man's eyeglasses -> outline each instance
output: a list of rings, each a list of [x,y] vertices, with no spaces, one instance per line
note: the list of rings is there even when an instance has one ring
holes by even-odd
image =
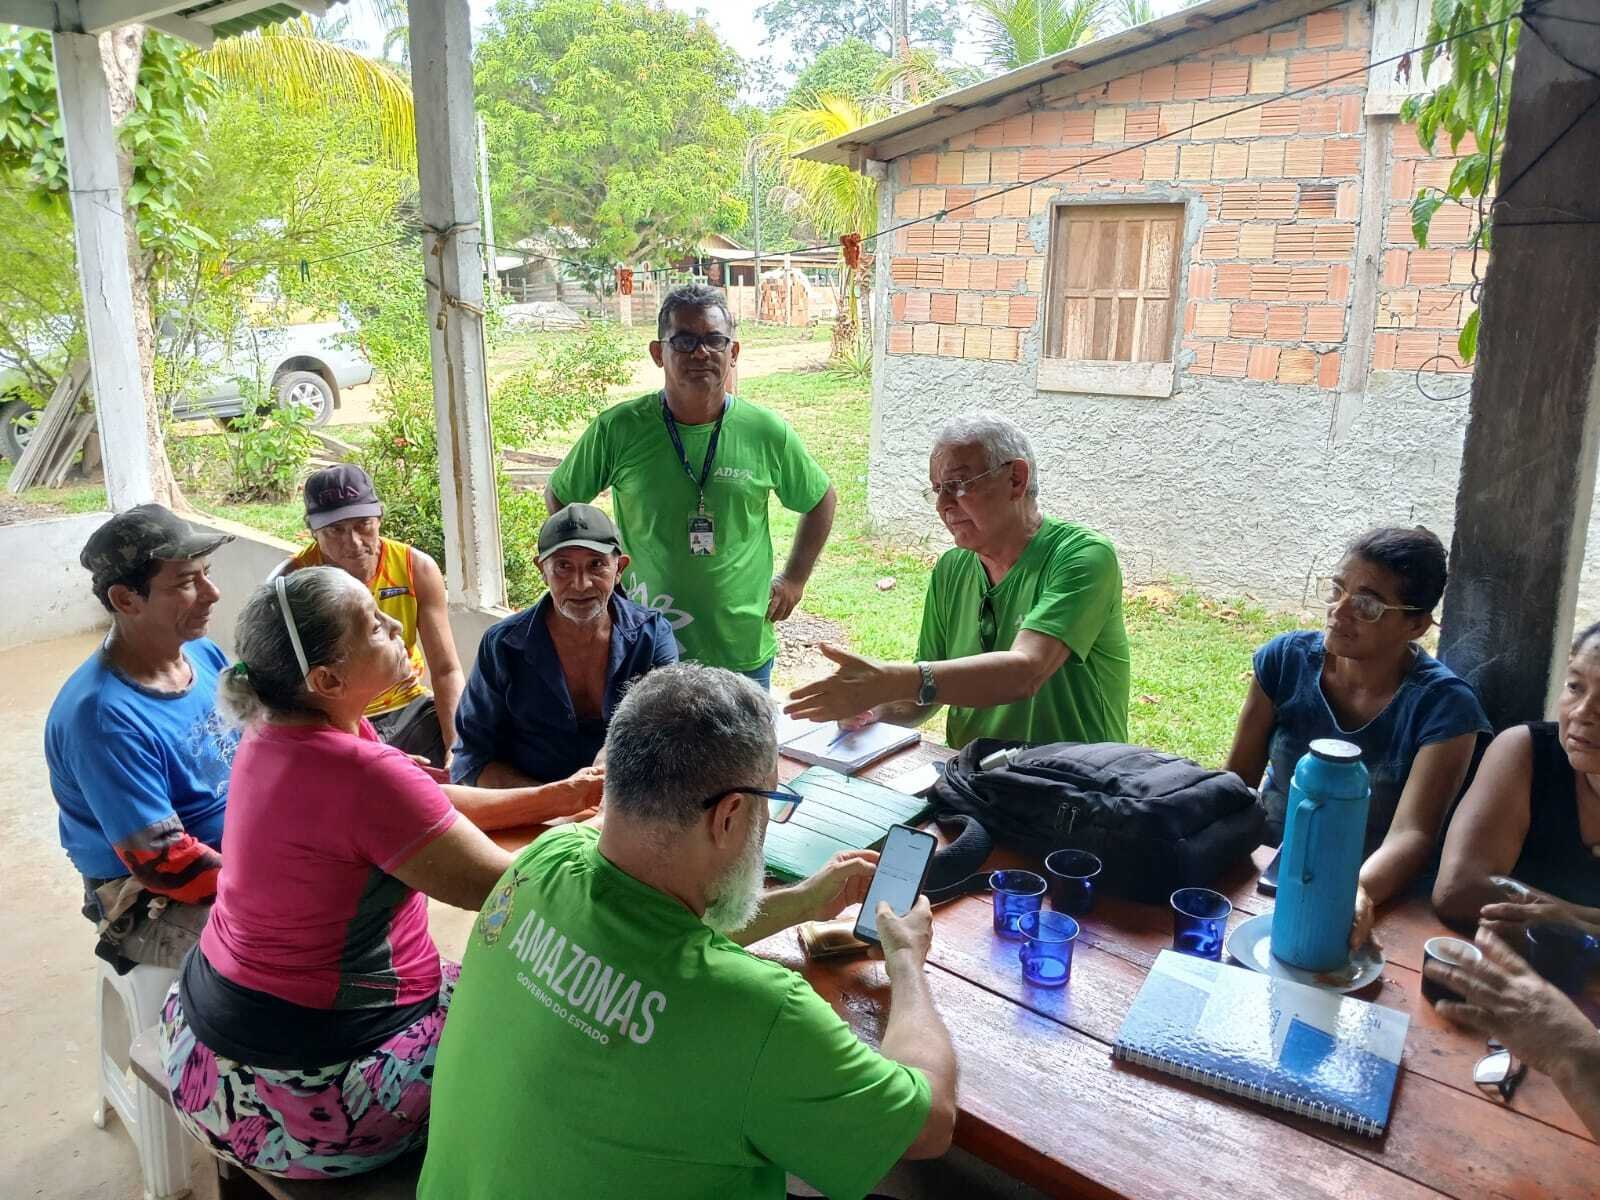
[[[733,338],[721,332],[711,332],[706,334],[678,333],[666,339],[669,346],[676,352],[686,355],[692,354],[703,345],[711,353],[719,353],[727,349],[733,342]]]
[[[970,492],[975,484],[1012,465],[1017,460],[1007,460],[980,474],[966,479],[945,481],[922,489],[922,494],[927,501],[936,503],[941,497],[952,500],[958,500]]]
[[[771,790],[749,787],[730,788],[708,798],[702,802],[703,809],[710,809],[727,797],[736,794],[746,794],[764,797],[768,803],[769,819],[774,824],[787,823],[804,797],[786,785],[781,784],[775,789]]]
[[[1329,581],[1321,591],[1321,598],[1328,608],[1333,608],[1346,598],[1350,601],[1352,611],[1358,620],[1367,623],[1376,623],[1390,610],[1417,612],[1425,611],[1417,606],[1400,604],[1388,604],[1373,596],[1363,593],[1350,593],[1337,583]]]
[[[1486,1090],[1496,1090],[1504,1101],[1510,1102],[1518,1086],[1526,1076],[1528,1068],[1526,1063],[1516,1063],[1510,1052],[1494,1039],[1489,1039],[1488,1045],[1490,1052],[1475,1065],[1473,1074],[1474,1084]]]

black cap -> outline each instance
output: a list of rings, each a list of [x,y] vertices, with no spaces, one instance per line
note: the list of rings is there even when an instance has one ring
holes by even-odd
[[[365,470],[353,464],[341,464],[317,471],[307,478],[304,487],[304,500],[307,525],[313,532],[333,523],[348,519],[383,516],[384,508],[376,493],[372,480]]]
[[[574,546],[610,554],[620,553],[620,540],[613,521],[600,509],[588,504],[577,503],[566,506],[547,519],[540,531],[537,547],[537,557],[541,561],[561,549]]]
[[[80,554],[80,564],[91,573],[97,589],[137,572],[152,561],[186,561],[208,555],[222,545],[233,540],[232,536],[192,525],[161,505],[152,503],[134,507],[114,516],[91,535]]]

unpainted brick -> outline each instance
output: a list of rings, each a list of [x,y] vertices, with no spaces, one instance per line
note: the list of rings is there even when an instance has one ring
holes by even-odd
[[[929,217],[945,208],[946,189],[936,188],[924,188],[917,193],[919,200],[919,210],[915,215],[922,217]]]
[[[1036,321],[1038,314],[1038,299],[1033,296],[1013,296],[1009,301],[1008,324],[1013,327],[1031,327]]]
[[[937,352],[939,356],[950,357],[960,357],[963,351],[964,337],[964,331],[960,326],[952,325],[939,325],[938,330]]]
[[[1204,293],[1194,290],[1191,284],[1191,294],[1199,297],[1213,294],[1220,299],[1244,299],[1250,295],[1252,268],[1247,264],[1237,264],[1227,263],[1216,266],[1214,293],[1209,289]],[[1190,270],[1212,270],[1212,268],[1201,268],[1197,267]]]
[[[1285,348],[1280,357],[1277,378],[1279,383],[1290,384],[1309,384],[1315,380],[1317,355],[1313,351],[1302,348]]]
[[[989,328],[980,326],[968,326],[965,330],[963,356],[969,358],[989,358],[992,347],[992,332]]]
[[[963,154],[963,165],[961,182],[969,184],[982,184],[990,181],[990,154],[985,151],[968,151]]]
[[[1002,122],[994,122],[977,128],[974,134],[974,146],[982,148],[992,148],[1004,146],[1004,128]]]
[[[1302,306],[1288,305],[1270,305],[1267,310],[1266,338],[1275,341],[1297,341],[1304,336],[1306,321],[1306,311]]]
[[[1249,159],[1247,173],[1251,178],[1275,178],[1285,175],[1285,148],[1283,142],[1265,141],[1256,141],[1249,144]]]
[[[1103,98],[1113,103],[1125,103],[1140,99],[1140,75],[1133,74],[1120,77],[1109,82],[1104,89]]]
[[[985,297],[982,301],[982,323],[987,326],[1006,326],[1009,320],[1009,299],[1003,296],[997,297]]]
[[[1276,266],[1257,266],[1248,268],[1249,273],[1248,290],[1249,297],[1254,300],[1275,301],[1287,300],[1290,296],[1293,273],[1292,268]]]
[[[965,258],[953,257],[946,260],[944,264],[943,286],[948,289],[966,289],[970,287],[970,279],[972,260]]]
[[[888,352],[894,354],[910,354],[913,350],[913,331],[911,327],[902,325],[895,325],[890,328],[888,336]]]
[[[1345,336],[1345,317],[1346,311],[1343,307],[1330,305],[1312,305],[1306,309],[1305,334],[1307,340],[1318,342],[1342,342]]]
[[[992,333],[992,340],[990,357],[997,360],[1015,361],[1019,359],[1020,349],[1020,333],[1015,329],[995,329]]]
[[[1307,183],[1300,185],[1298,216],[1302,219],[1320,219],[1334,217],[1337,207],[1337,189],[1335,185],[1320,183]]]
[[[1187,273],[1187,293],[1190,299],[1210,299],[1215,293],[1218,268],[1195,264],[1189,266]]]
[[[1335,207],[1335,217],[1344,220],[1353,220],[1358,217],[1360,206],[1360,188],[1355,182],[1345,182],[1337,185],[1337,197]]]
[[[1230,305],[1226,303],[1198,301],[1190,303],[1190,320],[1185,324],[1196,336],[1209,337],[1227,336],[1230,320]]]
[[[1324,225],[1314,227],[1314,241],[1313,256],[1320,259],[1346,259],[1355,252],[1355,227],[1347,225]]]
[[[1235,378],[1243,378],[1246,368],[1248,349],[1245,345],[1233,342],[1218,342],[1214,348],[1212,362],[1212,374],[1222,377]]]
[[[1322,388],[1331,390],[1338,387],[1342,360],[1342,352],[1335,351],[1322,354],[1318,357],[1317,378],[1317,385]]]
[[[1291,177],[1311,177],[1320,176],[1322,169],[1322,140],[1314,138],[1294,138],[1283,144],[1282,174]]]
[[[1188,143],[1179,147],[1180,153],[1178,174],[1181,179],[1204,179],[1213,177],[1213,158],[1215,147],[1208,143]]]
[[[1264,32],[1260,32],[1242,36],[1229,44],[1229,49],[1232,54],[1248,58],[1258,56],[1266,53],[1268,49],[1268,35]]]
[[[1331,138],[1324,141],[1323,172],[1325,177],[1357,175],[1360,171],[1361,153],[1361,143],[1359,138]]]
[[[1272,223],[1260,222],[1245,223],[1240,229],[1239,246],[1239,257],[1247,259],[1272,259],[1275,254],[1275,235],[1278,227]]]
[[[1060,140],[1061,144],[1087,144],[1094,139],[1094,114],[1089,110],[1076,110],[1062,113],[1062,124]]]
[[[937,156],[930,153],[913,155],[910,159],[910,183],[915,185],[922,184],[931,184],[936,181],[937,163]]]
[[[1326,53],[1318,52],[1310,52],[1293,55],[1289,58],[1286,79],[1290,90],[1296,90],[1321,84],[1326,81],[1328,71]]]
[[[909,257],[892,257],[890,263],[891,281],[898,283],[912,283],[916,281],[917,275],[917,259]]]
[[[940,292],[931,295],[931,319],[935,322],[941,324],[952,324],[956,321],[957,303],[957,296],[953,293]]]
[[[1424,286],[1437,286],[1448,282],[1451,268],[1451,252],[1447,250],[1418,250],[1410,253],[1407,279],[1410,284]]]
[[[993,259],[978,259],[970,262],[970,281],[969,286],[980,291],[991,291],[996,289],[996,277],[998,262]]]
[[[1043,256],[1039,256],[1028,260],[1025,278],[1025,287],[1031,293],[1038,294],[1043,291],[1046,260]]]
[[[1462,293],[1458,291],[1425,290],[1418,296],[1417,325],[1423,328],[1459,329],[1462,321],[1461,312]]]
[[[1260,132],[1261,136],[1289,136],[1301,132],[1300,123],[1300,101],[1286,99],[1263,105],[1261,109]]]
[[[1286,86],[1287,60],[1281,57],[1259,58],[1249,64],[1249,93],[1254,94],[1275,94],[1283,92]]]
[[[1199,248],[1199,257],[1205,259],[1234,258],[1238,257],[1238,248],[1239,232],[1237,226],[1208,228],[1202,231]]]
[[[1190,104],[1164,104],[1159,108],[1158,131],[1162,136],[1181,140],[1191,137],[1186,127],[1192,124],[1194,117],[1194,106]],[[1185,132],[1178,133],[1179,129]]]
[[[1175,75],[1175,67],[1171,64],[1146,69],[1140,76],[1140,98],[1147,102],[1158,102],[1172,99]]]
[[[1392,370],[1395,366],[1395,356],[1397,336],[1393,333],[1384,333],[1380,332],[1375,335],[1374,341],[1373,370]]]
[[[1276,378],[1281,348],[1265,345],[1256,345],[1249,348],[1247,363],[1247,378],[1258,381],[1271,381]]]
[[[1004,144],[1008,146],[1022,146],[1030,144],[1033,140],[1032,133],[1032,113],[1024,112],[1007,117],[1004,122]]]
[[[1093,113],[1093,140],[1097,143],[1114,143],[1123,141],[1126,112],[1125,108],[1117,106],[1097,107]]]
[[[969,290],[955,294],[956,298],[954,320],[963,325],[977,325],[982,323],[982,296]]]
[[[932,324],[922,324],[913,327],[913,344],[915,352],[921,354],[935,354],[938,349],[940,327]]]
[[[919,207],[921,194],[918,190],[906,189],[900,189],[895,194],[893,204],[893,214],[898,219],[914,218],[919,215]]]
[[[1015,150],[994,151],[990,157],[990,181],[997,184],[1017,181],[1020,177],[1020,154]]]
[[[1298,23],[1291,24],[1268,32],[1268,48],[1270,52],[1275,53],[1299,48],[1302,44],[1300,27]]]
[[[1231,306],[1228,332],[1231,336],[1259,338],[1266,334],[1267,310],[1265,305],[1240,303]]]
[[[1012,259],[997,259],[996,280],[996,290],[1003,292],[1015,292],[1027,279],[1027,259]]]
[[[1342,47],[1345,43],[1345,20],[1343,12],[1337,9],[1308,15],[1304,20],[1305,47],[1312,48]]]
[[[965,154],[958,152],[944,152],[937,156],[936,178],[935,182],[942,184],[958,184],[962,182]]]
[[[1224,142],[1215,144],[1214,149],[1212,177],[1219,179],[1235,179],[1244,177],[1248,168],[1248,147],[1245,143]]]
[[[1002,214],[1007,217],[1016,218],[1026,218],[1029,214],[1031,198],[1029,189],[1019,188],[1002,195]],[[1008,252],[996,248],[995,253],[1003,253]]]
[[[1230,97],[1245,95],[1248,89],[1250,69],[1247,62],[1218,62],[1213,64],[1210,92],[1211,97]]]
[[[1159,144],[1147,148],[1144,153],[1143,177],[1147,179],[1162,180],[1173,180],[1177,173],[1180,147],[1168,144]]]

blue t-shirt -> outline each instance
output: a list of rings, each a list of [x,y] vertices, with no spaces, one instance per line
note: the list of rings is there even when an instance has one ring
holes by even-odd
[[[1260,792],[1267,815],[1267,843],[1281,842],[1289,787],[1295,767],[1315,738],[1337,738],[1358,745],[1370,777],[1371,793],[1366,845],[1368,854],[1378,847],[1391,825],[1416,755],[1422,747],[1464,734],[1489,732],[1492,728],[1472,687],[1420,647],[1416,647],[1413,665],[1388,705],[1366,725],[1353,731],[1341,728],[1322,691],[1321,679],[1325,656],[1324,635],[1319,631],[1282,633],[1255,652],[1255,679],[1277,710],[1269,744],[1269,766]]]
[[[228,660],[222,650],[208,639],[197,639],[182,647],[195,675],[191,686],[181,694],[153,691],[124,678],[98,649],[65,683],[50,709],[45,728],[45,749],[52,789],[59,808],[60,842],[79,873],[92,878],[109,879],[130,873],[112,847],[149,827],[176,816],[186,832],[213,848],[220,848],[230,768],[238,736],[215,712],[216,683]]]

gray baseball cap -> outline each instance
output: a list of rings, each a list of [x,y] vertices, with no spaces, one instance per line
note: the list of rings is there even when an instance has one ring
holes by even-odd
[[[107,586],[139,570],[152,561],[185,561],[206,556],[232,540],[232,536],[196,526],[180,518],[163,506],[151,503],[134,507],[113,517],[91,534],[80,554],[80,564],[91,573],[96,587]]]
[[[620,538],[612,521],[601,509],[588,504],[576,503],[566,506],[548,518],[541,528],[537,545],[537,557],[541,562],[555,552],[568,547],[578,547],[608,554],[621,553]]]

